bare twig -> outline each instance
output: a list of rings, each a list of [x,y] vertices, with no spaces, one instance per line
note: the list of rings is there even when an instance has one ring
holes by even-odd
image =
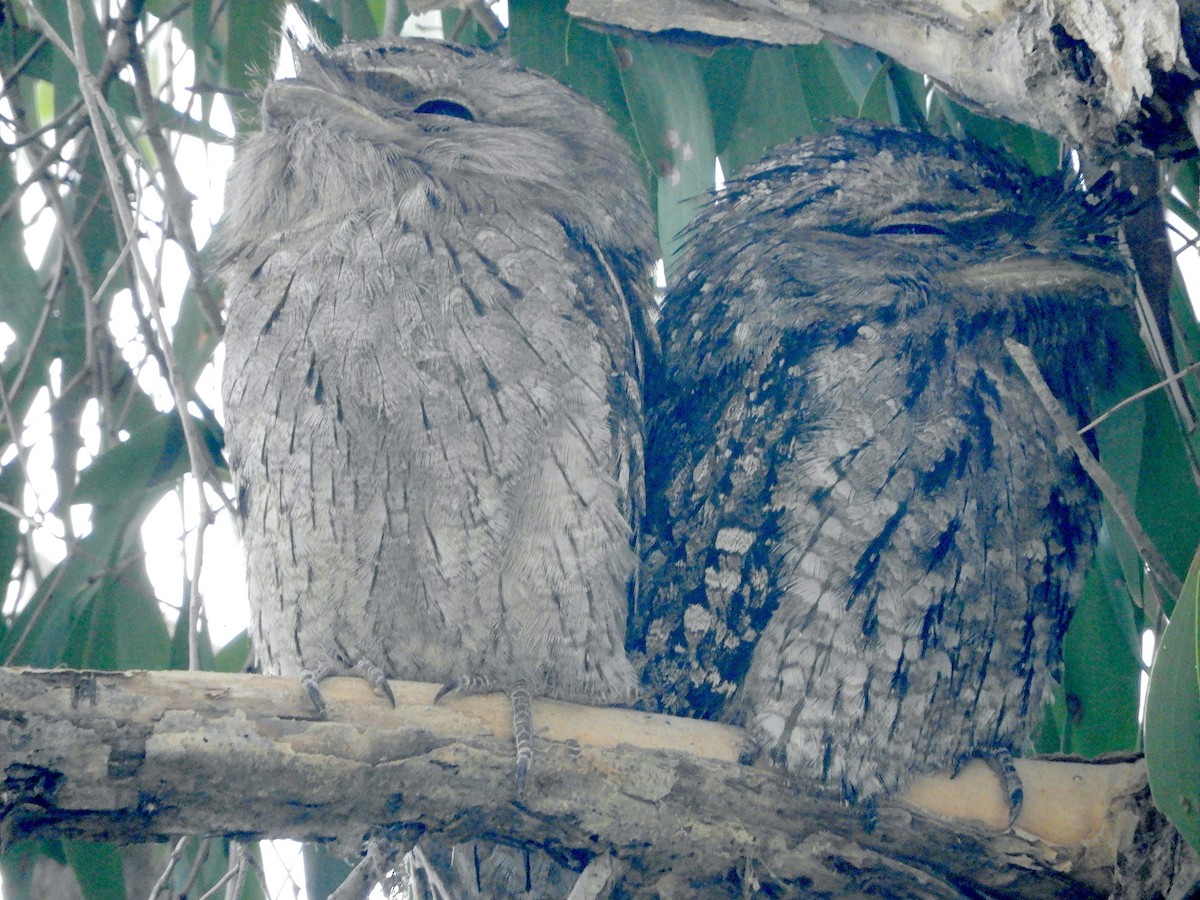
[[[157,157],[163,180],[163,190],[169,227],[165,230],[173,236],[183,251],[201,309],[210,325],[218,335],[223,330],[218,303],[209,288],[208,280],[200,259],[196,241],[191,225],[191,197],[175,164],[174,155],[158,124],[157,113],[151,92],[150,78],[141,49],[134,32],[136,21],[128,22],[122,17],[122,28],[128,30],[129,50],[129,64],[134,76],[134,94],[143,122],[144,131]]]
[[[117,223],[123,239],[129,239],[137,233],[131,210],[119,201],[124,193],[120,171],[107,138],[108,134],[135,159],[136,154],[125,138],[114,113],[104,100],[87,63],[83,31],[83,11],[79,0],[69,0],[67,7],[74,49],[66,44],[30,1],[25,4],[46,34],[75,66],[81,91],[108,183]],[[171,343],[170,334],[156,302],[147,302],[167,365],[166,374],[178,410],[201,508],[201,528],[197,538],[198,544],[203,542],[203,523],[214,518],[203,488],[210,476],[205,447],[187,410],[190,391],[183,377]],[[154,283],[140,254],[134,251],[132,258],[142,283],[148,285]],[[197,658],[194,640],[189,637],[189,668],[196,668]],[[195,606],[202,602],[197,580],[193,588]]]
[[[1102,413],[1077,432],[1082,435],[1095,428],[1115,413],[1143,398],[1167,386],[1184,378],[1191,373],[1200,371],[1200,362],[1194,362],[1168,377],[1125,398]]]
[[[1063,441],[1073,450],[1081,465],[1108,501],[1132,540],[1147,568],[1172,597],[1180,597],[1183,585],[1141,527],[1126,496],[1095,458],[1069,416],[1054,396],[1041,374],[1029,348],[1012,339],[1006,339],[1005,346],[1052,420]]]
[[[192,838],[188,836],[182,836],[176,843],[162,872],[150,891],[149,900],[157,900],[161,893],[165,891],[169,879],[172,872],[182,858],[185,851]]]

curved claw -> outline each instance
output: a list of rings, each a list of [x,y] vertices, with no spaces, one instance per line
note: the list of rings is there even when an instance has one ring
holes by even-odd
[[[497,689],[493,684],[490,679],[484,676],[468,676],[459,677],[446,682],[435,695],[433,703],[437,703],[446,696],[453,693],[468,694],[476,694],[491,693]]]
[[[394,694],[382,669],[367,660],[361,660],[350,666],[337,661],[324,661],[301,672],[299,678],[302,687],[320,718],[327,718],[327,706],[319,687],[320,681],[330,677],[340,676],[357,677],[367,682],[372,688],[374,692],[384,697],[394,709],[396,704]]]
[[[319,682],[323,676],[314,670],[304,670],[300,676],[300,684],[319,717],[323,719],[327,719],[327,707],[319,687]]]
[[[447,695],[458,691],[458,680],[456,679],[444,684],[435,695],[432,703],[436,704]]]
[[[384,670],[367,660],[360,660],[355,664],[351,673],[368,682],[376,693],[384,697],[394,709],[396,705],[395,698]]]

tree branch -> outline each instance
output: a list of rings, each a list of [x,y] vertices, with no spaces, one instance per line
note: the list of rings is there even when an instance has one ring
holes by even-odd
[[[1011,118],[1065,139],[1070,144],[1112,153],[1118,145],[1136,142],[1154,146],[1193,145],[1183,113],[1196,83],[1183,51],[1178,10],[1174,0],[1130,0],[1100,4],[1071,0],[1032,4],[1007,0],[966,3],[949,0],[913,0],[903,3],[854,0],[664,0],[652,4],[636,0],[569,0],[570,14],[612,26],[652,33],[681,30],[773,44],[810,44],[825,36],[852,41],[881,51],[993,114]],[[1167,82],[1178,97],[1161,96],[1148,117],[1144,101],[1167,89]]]
[[[1002,831],[1006,812],[999,785],[985,766],[969,766],[957,777],[923,781],[906,802],[882,807],[874,820],[826,795],[805,793],[777,772],[735,763],[743,733],[729,726],[623,710],[538,701],[534,712],[540,739],[525,804],[515,802],[509,712],[503,696],[453,698],[432,706],[437,686],[395,682],[395,710],[353,678],[325,682],[331,718],[318,721],[294,679],[174,672],[117,673],[0,669],[0,725],[5,785],[0,820],[4,841],[51,836],[136,842],[196,833],[336,841],[349,853],[377,825],[402,842],[435,833],[452,842],[480,837],[544,850],[577,868],[597,854],[611,854],[626,867],[625,884],[646,889],[668,877],[698,897],[752,871],[754,879],[792,890],[882,882],[906,897],[957,897],[971,885],[997,897],[1099,896],[1111,887],[1116,846],[1137,827],[1130,805],[1146,788],[1141,763],[1103,765],[1018,761],[1028,798],[1016,831]],[[972,815],[977,821],[952,824],[922,815],[920,809]]]

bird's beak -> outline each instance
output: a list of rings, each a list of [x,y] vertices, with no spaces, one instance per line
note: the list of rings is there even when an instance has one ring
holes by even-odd
[[[1026,296],[1046,294],[1102,291],[1115,301],[1128,296],[1128,275],[1124,270],[1102,265],[1091,265],[1084,259],[1065,259],[1058,257],[1022,254],[1005,259],[985,262],[948,272],[943,277],[946,286],[1002,295]]]

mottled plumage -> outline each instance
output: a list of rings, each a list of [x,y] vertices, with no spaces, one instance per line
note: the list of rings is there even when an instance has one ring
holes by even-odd
[[[969,757],[1012,751],[1029,737],[1061,667],[1063,636],[1093,548],[1099,518],[1096,493],[1069,451],[1059,450],[1053,426],[1003,347],[1006,336],[1030,344],[1058,398],[1083,422],[1088,388],[1111,362],[1104,322],[1129,292],[1106,204],[1060,177],[1041,179],[982,149],[909,132],[847,124],[839,133],[781,148],[726,187],[693,223],[687,252],[663,307],[664,378],[649,389],[649,477],[654,535],[634,634],[647,659],[643,691],[670,713],[744,721],[765,752],[800,776],[833,784],[849,799],[869,799]]]
[[[219,233],[229,309],[224,382],[228,456],[237,487],[253,614],[252,639],[265,672],[292,674],[376,666],[388,677],[434,682],[479,679],[500,690],[525,682],[534,694],[601,704],[630,697],[636,679],[624,651],[629,586],[636,566],[635,527],[643,502],[643,433],[639,369],[653,240],[650,213],[627,149],[599,109],[554,81],[486,53],[449,44],[397,39],[297,52],[297,75],[266,87],[262,129],[240,146],[227,188],[227,212]]]

